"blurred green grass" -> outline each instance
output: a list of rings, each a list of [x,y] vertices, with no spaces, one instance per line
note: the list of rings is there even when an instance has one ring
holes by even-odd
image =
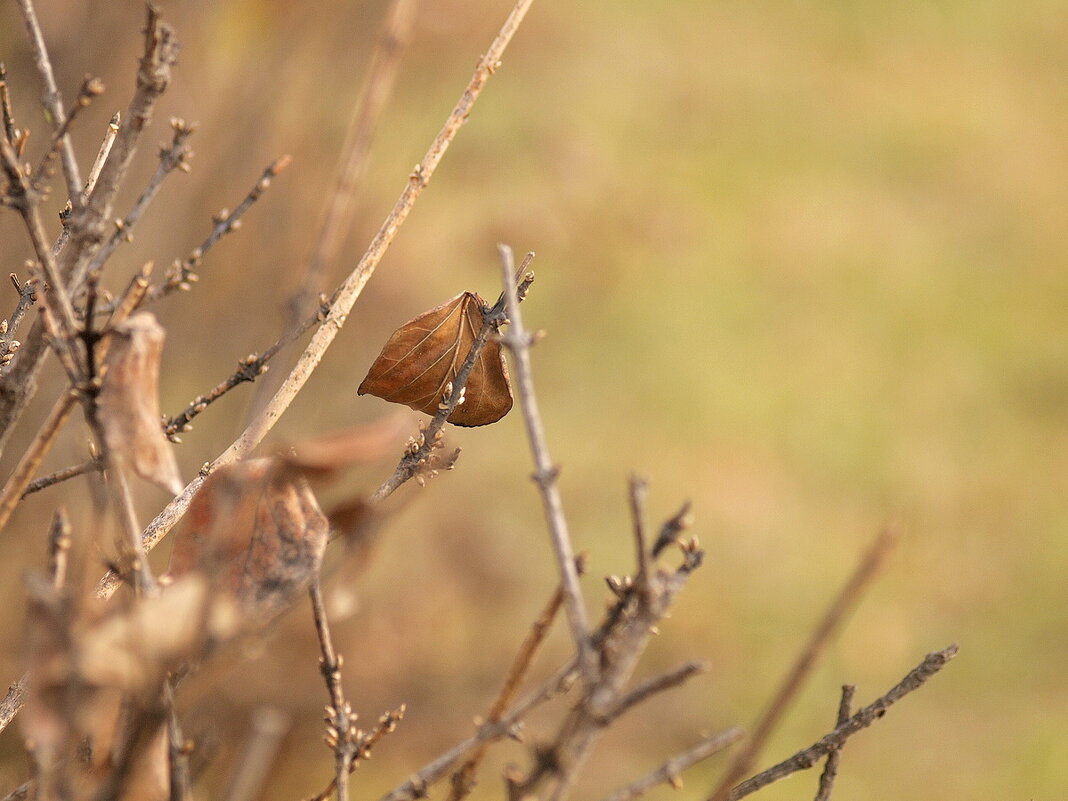
[[[842,797],[1058,798],[1068,792],[1066,547],[1068,214],[1068,11],[1063,2],[598,3],[537,5],[322,368],[280,426],[278,440],[381,415],[386,405],[354,394],[368,364],[396,325],[463,289],[496,293],[495,242],[536,250],[538,279],[527,306],[528,324],[548,330],[534,357],[541,402],[578,548],[591,552],[590,598],[597,598],[600,575],[629,569],[624,479],[632,469],[652,477],[651,514],[667,516],[689,496],[709,558],[650,654],[646,672],[695,656],[710,659],[713,671],[605,740],[577,797],[597,798],[692,742],[701,730],[751,722],[825,603],[877,528],[892,523],[904,536],[895,560],[822,665],[767,757],[772,762],[819,737],[832,722],[839,683],[858,683],[860,704],[885,691],[929,651],[959,640],[962,654],[945,672],[847,747],[839,784]],[[292,151],[295,164],[209,259],[196,291],[159,307],[170,334],[164,405],[174,410],[229,372],[235,360],[273,340],[301,256],[306,253],[383,4],[315,3],[315,14],[259,0],[220,5],[199,1],[167,9],[184,43],[183,59],[148,142],[162,141],[168,114],[200,120],[194,174],[174,179],[120,264],[165,263],[200,240],[214,209],[235,204],[268,160]],[[361,609],[340,631],[358,706],[367,719],[406,699],[411,715],[363,770],[361,795],[389,787],[455,740],[488,702],[505,660],[554,583],[518,415],[494,427],[449,434],[465,450],[460,465],[402,507],[358,590]],[[342,271],[353,263],[437,129],[510,4],[453,0],[425,6],[376,147]],[[246,706],[269,702],[287,705],[299,724],[267,798],[310,794],[330,769],[316,732],[320,696],[310,638],[283,654],[267,649],[225,683],[238,739]],[[104,71],[117,104],[128,89],[140,12],[123,4],[41,3],[64,87],[88,71]],[[204,416],[179,453],[188,475],[227,444],[244,415],[248,392]],[[0,37],[14,80],[32,78],[14,11],[5,8]],[[695,772],[677,798],[701,799],[715,778],[716,762]],[[814,775],[766,790],[769,800],[813,793]],[[56,501],[40,495],[18,518],[30,530]],[[83,445],[73,437],[53,466],[77,459]],[[496,797],[500,786],[488,770],[476,797]],[[85,114],[101,126],[113,109],[104,101]],[[3,620],[5,642],[18,642],[18,620]],[[18,241],[18,229],[0,219],[4,241]],[[26,91],[16,99],[29,119],[34,96]],[[82,152],[94,149],[88,122]]]

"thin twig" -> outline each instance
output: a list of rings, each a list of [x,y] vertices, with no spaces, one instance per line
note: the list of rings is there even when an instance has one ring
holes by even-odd
[[[531,710],[548,701],[560,693],[577,668],[575,662],[571,661],[561,667],[536,690],[526,696],[514,706],[496,723],[483,723],[471,736],[439,756],[415,773],[403,784],[381,798],[380,801],[412,801],[425,797],[427,788],[454,770],[458,763],[482,744],[513,735],[523,719]]]
[[[32,0],[18,0],[29,36],[33,52],[35,65],[43,83],[42,103],[54,131],[64,131],[60,137],[60,153],[69,196],[72,203],[76,209],[82,205],[81,194],[82,182],[73,147],[69,135],[65,132],[66,117],[60,92],[58,88],[40,25],[38,21]]]
[[[346,233],[349,229],[356,196],[365,170],[371,145],[383,111],[392,93],[401,57],[410,37],[414,17],[415,0],[392,0],[378,38],[359,101],[353,107],[345,144],[338,164],[336,185],[326,204],[319,233],[303,274],[302,280],[289,303],[287,329],[295,327],[310,314],[321,289],[328,269],[335,261]]]
[[[604,801],[633,801],[643,795],[649,790],[662,784],[671,784],[674,789],[682,789],[681,774],[690,767],[722,751],[742,738],[745,733],[739,728],[732,728],[707,738],[692,748],[668,760],[657,769],[607,797]]]
[[[746,744],[734,757],[724,777],[710,797],[711,801],[724,801],[729,797],[732,787],[749,772],[767,741],[777,726],[825,647],[848,615],[857,604],[883,564],[896,539],[892,531],[886,528],[877,536],[827,610],[772,699],[766,711],[753,730],[753,734]]]
[[[284,711],[275,707],[259,707],[253,713],[251,723],[251,731],[225,797],[225,801],[254,801],[259,795],[264,782],[269,774],[282,739],[290,727],[290,718]]]
[[[643,592],[648,592],[651,573],[651,555],[647,545],[647,538],[645,533],[644,510],[645,499],[648,489],[648,480],[634,473],[629,480],[629,496],[634,533],[636,552],[636,563],[638,567],[636,583]]]
[[[21,135],[15,125],[13,112],[7,78],[6,65],[0,61],[0,116],[2,116],[3,134],[5,139],[17,149],[16,141]]]
[[[167,717],[168,764],[169,772],[169,801],[186,801],[190,796],[190,781],[188,759],[189,752],[179,721],[174,699],[175,679],[168,677],[164,679],[162,695]]]
[[[330,704],[326,707],[327,743],[335,753],[335,786],[337,793],[337,801],[348,801],[348,780],[357,747],[356,717],[344,695],[341,679],[341,659],[334,650],[318,578],[312,581],[309,591],[316,630],[321,650],[320,667],[330,698]]]
[[[264,409],[231,446],[211,463],[151,522],[142,535],[146,550],[151,550],[181,518],[204,481],[214,470],[248,456],[259,444],[286,410],[315,369],[339,331],[353,306],[461,127],[469,116],[489,77],[499,66],[502,55],[522,21],[533,0],[519,0],[478,65],[464,92],[421,162],[417,165],[404,189],[358,264],[336,291],[327,317],[278,391]],[[97,595],[109,598],[118,587],[118,577],[110,573],[97,585]]]
[[[100,471],[104,469],[102,460],[98,458],[91,458],[79,464],[67,467],[32,481],[28,484],[22,494],[22,498],[74,477],[95,471]]]
[[[52,446],[57,435],[73,409],[77,395],[72,391],[67,391],[56,403],[46,419],[41,425],[34,438],[0,492],[0,531],[6,525],[23,492],[45,456]]]
[[[841,746],[831,751],[827,757],[824,769],[821,774],[815,801],[830,801],[831,796],[841,757]],[[841,689],[841,695],[835,723],[836,729],[846,724],[851,715],[851,705],[856,689],[854,685],[843,685]]]
[[[539,488],[564,591],[565,607],[586,685],[591,687],[597,675],[597,666],[589,638],[589,626],[574,559],[574,553],[557,483],[558,468],[552,464],[534,390],[529,350],[531,339],[523,325],[515,286],[513,281],[514,263],[511,249],[504,245],[498,245],[510,327],[502,341],[512,352],[516,375],[516,386],[521,402],[527,434],[536,468],[534,479]]]
[[[707,663],[697,661],[686,663],[675,669],[646,680],[624,695],[608,713],[603,716],[604,724],[607,725],[635,706],[645,701],[652,696],[680,685],[692,677],[708,670]]]
[[[146,16],[144,48],[138,67],[135,92],[122,119],[111,153],[101,172],[87,207],[91,217],[82,223],[76,220],[76,225],[92,239],[102,230],[87,230],[103,226],[110,217],[115,198],[129,169],[143,131],[151,120],[156,103],[169,84],[171,68],[177,60],[179,45],[172,28],[161,20],[159,9],[149,3]]]
[[[53,132],[52,140],[47,151],[31,174],[31,184],[36,187],[40,186],[49,168],[53,156],[59,148],[63,139],[66,135],[80,111],[89,106],[94,98],[103,92],[104,86],[100,80],[91,76],[86,76],[79,91],[75,103],[61,126]],[[64,219],[70,214],[71,206],[69,202],[61,213],[60,218]],[[86,196],[83,191],[82,202],[84,204]]]
[[[182,442],[179,435],[192,429],[191,423],[193,419],[230,391],[245,382],[251,382],[267,371],[269,362],[287,345],[299,338],[307,331],[324,320],[328,307],[324,302],[316,313],[308,318],[299,326],[291,329],[260,354],[252,354],[238,362],[237,370],[205,394],[199,395],[180,413],[166,420],[163,425],[164,432],[172,442]]]
[[[146,302],[156,301],[178,290],[190,290],[191,284],[200,279],[195,270],[201,263],[204,256],[220,238],[240,228],[240,218],[262,195],[269,187],[272,181],[291,161],[291,156],[283,155],[268,165],[247,195],[232,212],[226,209],[221,210],[213,219],[212,229],[202,243],[191,251],[189,255],[183,260],[176,261],[168,271],[163,283],[149,289],[145,297]]]
[[[117,111],[112,117],[105,131],[105,135],[102,141],[95,161],[87,179],[83,194],[83,202],[87,202],[93,191],[104,165],[107,161],[120,127],[121,114]]]
[[[406,705],[403,705],[380,716],[375,728],[367,734],[357,730],[356,739],[356,752],[349,769],[350,773],[356,768],[360,761],[370,757],[374,745],[386,735],[394,731],[399,723],[403,719],[406,709]],[[335,776],[321,792],[307,800],[310,801],[326,801],[335,790],[337,786],[337,777]]]
[[[48,540],[48,572],[52,585],[57,589],[62,589],[66,582],[68,556],[72,541],[70,520],[65,508],[61,506],[54,513]]]
[[[927,655],[923,662],[907,674],[902,680],[883,696],[851,716],[846,723],[838,727],[806,749],[746,780],[732,789],[729,796],[730,801],[735,801],[761,789],[769,784],[795,772],[810,768],[833,751],[839,749],[848,738],[881,718],[890,706],[922,685],[945,666],[958,652],[959,648],[955,643],[944,649]]]
[[[60,277],[51,249],[46,243],[44,227],[40,219],[39,206],[40,195],[31,185],[14,150],[6,140],[0,139],[0,157],[9,179],[8,196],[22,217],[39,264],[49,285],[49,292],[39,294],[46,309],[52,305],[48,294],[54,295],[59,316],[52,322],[57,329],[49,332],[59,341],[53,343],[58,355],[63,356],[58,346],[65,346],[78,327],[70,298]]]
[[[485,722],[491,724],[499,722],[515,696],[521,683],[563,602],[563,589],[558,587],[531,627],[510,667],[502,687],[486,716]],[[459,801],[469,795],[475,784],[475,775],[489,743],[481,743],[470,757],[452,776],[450,793],[447,801]],[[578,571],[583,572],[583,560],[579,560]]]

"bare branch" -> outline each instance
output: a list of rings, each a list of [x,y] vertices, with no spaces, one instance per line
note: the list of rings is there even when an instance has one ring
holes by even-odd
[[[148,184],[142,192],[128,214],[122,219],[115,222],[112,234],[97,252],[85,271],[90,274],[100,269],[118,246],[123,242],[132,240],[132,230],[154,198],[162,186],[167,176],[176,169],[185,172],[189,170],[188,160],[192,155],[186,141],[195,131],[195,126],[187,125],[184,120],[172,117],[171,124],[173,135],[171,145],[160,150],[159,163]],[[72,283],[79,286],[84,276],[75,275]]]
[[[902,680],[883,696],[851,716],[848,721],[805,749],[734,787],[729,794],[730,801],[736,801],[792,773],[810,768],[821,759],[840,747],[852,735],[869,726],[884,715],[888,708],[906,695],[917,689],[938,672],[958,653],[959,648],[955,643],[944,649],[927,655],[923,662],[907,674]]]
[[[271,707],[260,707],[252,715],[251,732],[226,795],[224,801],[255,801],[273,764],[277,752],[283,738],[290,726],[289,716],[279,708]]]
[[[511,249],[504,245],[498,245],[510,328],[501,341],[512,351],[516,375],[516,386],[521,402],[527,434],[536,468],[534,479],[538,485],[564,591],[565,607],[586,685],[591,686],[595,680],[598,670],[589,638],[589,626],[574,559],[574,553],[556,480],[559,470],[552,464],[534,390],[529,350],[532,339],[524,328],[513,278],[514,262]]]
[[[837,747],[828,754],[824,769],[820,776],[819,785],[815,801],[830,801],[831,794],[836,777],[840,761],[841,747]],[[851,714],[851,705],[856,689],[854,685],[843,685],[836,720],[836,728],[845,725]]]
[[[0,531],[5,526],[31,478],[52,446],[59,431],[71,413],[77,396],[73,391],[67,391],[57,402],[46,419],[42,424],[32,442],[0,492]]]
[[[514,735],[520,722],[531,710],[556,696],[568,683],[569,678],[575,674],[576,666],[573,660],[561,667],[538,689],[521,700],[498,723],[486,723],[480,726],[474,734],[437,758],[412,775],[404,784],[382,797],[379,801],[412,801],[426,797],[426,789],[455,769],[457,764],[481,744]]]
[[[635,706],[647,700],[654,695],[681,685],[690,678],[706,671],[709,667],[703,662],[688,662],[675,669],[649,679],[641,683],[621,698],[616,704],[603,718],[606,725],[610,723]]]
[[[320,667],[330,698],[330,705],[326,706],[327,743],[335,752],[335,786],[337,793],[337,801],[348,801],[348,779],[356,753],[358,736],[355,723],[356,717],[349,703],[345,698],[341,680],[341,660],[334,650],[318,578],[314,578],[309,589],[315,624],[321,650]]]
[[[241,384],[253,381],[268,370],[268,363],[287,345],[299,338],[308,330],[324,320],[329,307],[324,299],[318,311],[307,319],[299,326],[290,330],[260,354],[251,354],[239,362],[237,370],[205,394],[197,396],[183,411],[163,423],[164,432],[172,442],[181,442],[180,434],[190,430],[192,420],[227,393]]]
[[[32,173],[31,184],[36,187],[40,185],[49,166],[53,155],[60,147],[78,113],[91,104],[92,100],[104,91],[103,83],[98,79],[91,76],[86,76],[79,91],[77,98],[68,115],[61,126],[54,131],[51,143],[41,161]],[[68,200],[68,205],[61,216],[66,217],[70,212],[71,206]],[[83,190],[80,196],[83,205],[88,194]],[[96,181],[91,172],[90,181]],[[104,142],[108,142],[106,133]]]
[[[0,116],[2,116],[3,134],[9,143],[16,147],[16,151],[20,152],[17,142],[23,134],[15,126],[10,94],[8,87],[6,68],[3,62],[0,62]]]
[[[401,57],[410,37],[415,12],[415,0],[392,0],[385,22],[381,28],[359,101],[353,108],[345,143],[338,168],[336,185],[327,202],[318,236],[304,272],[302,281],[290,302],[287,329],[294,327],[310,313],[321,289],[327,271],[337,258],[345,233],[349,229],[356,196],[365,170],[371,145],[385,106],[392,93]]]
[[[283,155],[266,167],[248,194],[232,212],[226,209],[221,210],[213,219],[213,226],[207,237],[198,247],[194,248],[184,260],[176,261],[167,274],[164,283],[151,288],[146,295],[145,301],[156,301],[178,290],[188,290],[199,278],[195,270],[200,265],[204,255],[219,239],[240,227],[240,218],[262,195],[269,187],[274,178],[291,163],[291,156]]]
[[[66,115],[45,42],[36,14],[32,0],[17,0],[29,35],[37,70],[42,80],[44,89],[42,101],[46,114],[55,131],[60,132],[60,153],[69,196],[74,207],[79,208],[82,204],[81,196],[82,182],[72,144],[65,130],[66,124]]]
[[[651,573],[651,555],[647,545],[644,520],[644,504],[648,489],[648,480],[634,473],[629,480],[629,497],[635,538],[637,574],[637,582],[642,591],[647,591]]]
[[[604,801],[633,801],[643,795],[649,790],[661,784],[671,784],[673,788],[680,789],[682,785],[681,774],[690,767],[720,752],[741,739],[744,733],[740,728],[733,728],[707,738],[692,748],[668,760],[656,770],[612,794]]]
[[[777,726],[825,647],[857,603],[878,572],[896,539],[888,528],[878,535],[824,615],[775,694],[767,710],[754,728],[752,736],[745,746],[734,758],[726,774],[710,797],[711,801],[726,801],[735,783],[748,773],[771,734]]]
[[[486,717],[486,723],[491,724],[499,722],[513,699],[537,651],[544,639],[563,602],[563,589],[558,587],[528,633],[510,667],[502,687]],[[469,795],[475,784],[475,774],[489,744],[484,742],[480,744],[460,769],[453,774],[448,801],[458,801]],[[584,572],[584,560],[580,558],[577,568],[580,573]]]
[[[103,470],[103,462],[98,458],[91,458],[77,465],[73,465],[32,481],[28,484],[22,494],[22,498],[74,477],[90,472]]]

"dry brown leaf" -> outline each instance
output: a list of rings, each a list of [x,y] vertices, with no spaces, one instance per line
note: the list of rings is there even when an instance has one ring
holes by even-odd
[[[475,293],[466,292],[420,315],[397,329],[389,339],[358,389],[358,394],[371,394],[391,402],[403,404],[432,416],[436,413],[447,388],[464,362],[483,324],[484,301]],[[466,383],[464,402],[453,411],[447,421],[460,426],[479,426],[499,421],[512,407],[512,395],[501,344],[491,338],[485,344]]]
[[[214,583],[249,609],[266,618],[286,608],[297,593],[305,588],[319,569],[330,527],[304,477],[274,457],[243,462],[222,468],[210,477],[195,497],[176,537],[170,568],[171,575],[180,576],[196,570],[204,571]]]
[[[133,315],[115,327],[110,334],[102,386],[98,399],[99,417],[107,446],[125,459],[138,475],[175,494],[182,492],[183,485],[171,444],[162,431],[158,391],[160,359],[165,335],[162,328],[151,313],[142,311]]]

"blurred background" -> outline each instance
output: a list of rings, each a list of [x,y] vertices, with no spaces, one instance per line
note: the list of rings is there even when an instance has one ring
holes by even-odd
[[[466,289],[497,296],[496,242],[538,252],[525,320],[548,334],[533,354],[540,401],[577,549],[589,551],[588,600],[595,616],[607,598],[602,576],[631,570],[625,476],[635,470],[651,478],[650,515],[660,521],[689,497],[707,558],[640,667],[643,676],[701,657],[711,671],[627,718],[602,741],[574,797],[601,798],[710,732],[752,722],[825,606],[878,529],[893,524],[902,539],[886,571],[825,657],[763,761],[777,762],[832,729],[841,683],[856,683],[858,706],[882,694],[928,653],[958,641],[960,657],[846,748],[837,789],[841,797],[1048,799],[1068,796],[1068,492],[1068,82],[1068,8],[1059,0],[881,2],[539,2],[315,376],[275,430],[274,444],[385,415],[388,404],[354,392],[388,335],[404,321]],[[167,2],[184,50],[117,209],[124,213],[150,176],[171,115],[199,123],[191,175],[173,175],[108,274],[114,288],[148,258],[160,269],[202,241],[214,212],[238,204],[268,162],[285,152],[294,160],[243,222],[206,257],[198,286],[154,308],[168,332],[161,405],[171,415],[233,371],[237,360],[274,342],[313,240],[385,2]],[[464,736],[492,699],[507,662],[556,583],[518,412],[495,426],[447,432],[464,453],[455,471],[399,493],[373,561],[331,589],[348,691],[365,724],[404,701],[409,715],[356,776],[356,794],[373,799]],[[188,730],[214,758],[199,789],[203,798],[222,794],[257,707],[280,707],[290,725],[263,799],[293,799],[316,793],[332,774],[332,758],[321,742],[322,688],[310,615],[301,607],[284,619],[272,641],[183,687]],[[355,265],[512,5],[498,0],[424,0],[374,147],[350,234],[329,286]],[[89,72],[109,87],[74,130],[81,164],[90,164],[107,119],[129,99],[144,16],[140,4],[39,0],[39,14],[67,100]],[[1,565],[0,682],[19,676],[23,570],[44,565],[43,534],[56,503],[85,504],[83,485],[37,493],[8,526]],[[256,390],[244,385],[203,415],[177,451],[187,479],[239,434]],[[0,42],[19,121],[44,138],[36,77],[14,3],[0,8]],[[14,213],[0,216],[0,268],[19,272],[30,251]],[[703,799],[724,765],[720,756],[686,774],[682,792],[661,788],[649,798]],[[51,374],[4,457],[5,474],[61,387]],[[523,748],[510,742],[486,766],[476,798],[501,798],[500,765],[526,762]],[[24,760],[14,727],[0,741],[2,790],[24,779]],[[85,434],[71,425],[44,470],[84,460]],[[766,799],[812,797],[813,770],[763,791]],[[348,477],[344,492],[371,491],[394,466],[391,460]],[[545,676],[568,650],[562,626],[534,671]],[[143,486],[144,520],[168,500]],[[533,739],[552,732],[548,714],[530,722]],[[14,290],[1,290],[0,315],[15,307]]]

